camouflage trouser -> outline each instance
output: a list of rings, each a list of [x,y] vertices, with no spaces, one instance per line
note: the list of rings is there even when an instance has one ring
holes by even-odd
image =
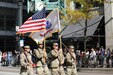
[[[67,68],[67,75],[78,75],[77,72],[76,67],[72,67],[70,66],[68,67]]]
[[[19,74],[21,75],[33,75],[33,69],[28,69],[30,70],[23,71]]]
[[[42,66],[38,67],[36,67],[36,73],[39,75],[44,75],[44,70]]]
[[[44,71],[45,75],[51,75],[50,70],[49,70],[47,65],[44,66]]]
[[[51,70],[51,74],[54,75],[60,75],[59,72],[59,68],[52,68]]]
[[[60,75],[65,75],[65,72],[63,66],[61,66],[60,65],[59,70]]]

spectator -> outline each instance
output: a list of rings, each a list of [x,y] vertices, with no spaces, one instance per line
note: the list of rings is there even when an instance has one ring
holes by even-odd
[[[8,65],[7,64],[7,53],[5,51],[2,56],[2,61],[4,66]]]
[[[83,67],[87,67],[85,65],[86,55],[85,51],[82,51],[81,54],[82,66]]]
[[[86,67],[89,67],[89,50],[86,50],[86,62],[85,60]]]
[[[110,67],[110,61],[109,63],[110,59],[110,55],[111,56],[109,47],[106,51],[106,59],[107,67]]]
[[[17,51],[16,50],[12,52],[13,56],[12,57],[12,61],[11,62],[12,66],[16,66],[18,61],[19,61],[18,56],[19,55]]]
[[[15,62],[16,60],[15,66],[18,65],[16,66],[20,66],[20,59],[19,61],[20,57],[20,52],[17,52],[16,58]]]
[[[113,69],[113,50],[112,48],[111,57],[111,61],[112,67]]]
[[[77,64],[77,66],[80,68],[81,68],[81,61],[80,50],[76,50],[76,57],[78,66]]]
[[[100,55],[99,50],[96,50],[96,63],[97,61],[96,65],[98,68],[100,63],[99,60],[99,53]]]
[[[12,52],[9,52],[8,50],[7,57],[7,65],[10,66],[11,64]]]
[[[94,65],[95,68],[96,65],[96,53],[94,49],[94,48],[91,49],[90,58],[90,65]]]
[[[100,49],[100,67],[104,67],[104,61],[105,55],[105,51],[103,47],[103,45]]]

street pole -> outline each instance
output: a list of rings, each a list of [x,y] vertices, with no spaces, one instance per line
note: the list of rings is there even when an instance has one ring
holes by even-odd
[[[98,46],[96,46],[100,48],[100,40],[99,29],[98,30]]]
[[[22,3],[20,2],[17,4],[19,5],[18,14],[18,22],[19,28],[22,24]]]
[[[84,36],[84,50],[86,50],[87,46],[87,34],[86,36],[87,32],[87,17],[85,21],[85,25]]]
[[[23,19],[22,15],[23,17],[22,13],[23,15],[22,9],[23,11],[23,4],[24,0],[17,0],[18,4],[18,21],[17,22],[19,27],[19,29],[22,24],[22,20],[23,22],[22,18]],[[19,37],[22,35],[19,35],[18,38],[18,51],[22,51],[20,49],[20,42],[21,38]]]

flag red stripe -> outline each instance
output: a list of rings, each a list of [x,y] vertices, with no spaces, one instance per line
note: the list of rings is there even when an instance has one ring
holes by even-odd
[[[47,30],[45,34],[45,35],[51,31],[54,29],[49,29],[51,30]]]
[[[33,28],[32,28],[20,29],[19,32],[24,31],[28,31],[38,29],[36,30],[43,28],[46,28],[44,27],[35,27]]]
[[[41,31],[39,30],[44,30],[46,28],[41,28],[37,29],[33,29],[20,31],[18,32],[21,33],[32,32]]]
[[[46,22],[46,20],[41,20],[39,21],[38,19],[37,21],[33,22],[35,21],[30,22],[26,21],[23,25],[33,24],[37,23]],[[27,22],[28,22],[28,23],[27,24]]]
[[[38,25],[33,25],[35,26],[31,25],[33,26],[21,27],[20,29],[32,28],[45,26],[45,24],[42,24]]]

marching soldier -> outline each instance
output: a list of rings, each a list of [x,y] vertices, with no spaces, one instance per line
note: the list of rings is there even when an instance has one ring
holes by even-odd
[[[64,63],[64,58],[65,60],[62,49],[59,49],[59,57],[58,55],[59,63],[59,71],[60,75],[65,75],[65,72],[63,67]]]
[[[34,54],[36,58],[36,73],[39,75],[44,75],[44,71],[42,62],[43,54],[43,46],[40,42],[39,45],[38,43],[39,47],[38,49],[34,49]]]
[[[45,49],[43,49],[43,43],[41,41],[39,44],[39,48],[41,48],[43,52],[42,62],[44,70],[45,75],[51,75],[51,74],[47,65],[46,60],[48,59],[47,54]]]
[[[70,46],[69,49],[68,53],[66,55],[66,59],[67,71],[67,75],[79,75],[77,74],[76,65],[76,54],[74,52],[74,46]]]
[[[33,70],[32,63],[33,65],[32,61],[32,58],[30,52],[29,54],[30,50],[30,46],[24,46],[24,50],[23,51],[20,55],[20,61],[21,67],[20,74],[23,75],[33,75]]]
[[[51,71],[52,75],[59,75],[59,65],[58,54],[59,56],[58,47],[58,43],[53,43],[53,50],[51,50],[51,65],[50,63]]]

